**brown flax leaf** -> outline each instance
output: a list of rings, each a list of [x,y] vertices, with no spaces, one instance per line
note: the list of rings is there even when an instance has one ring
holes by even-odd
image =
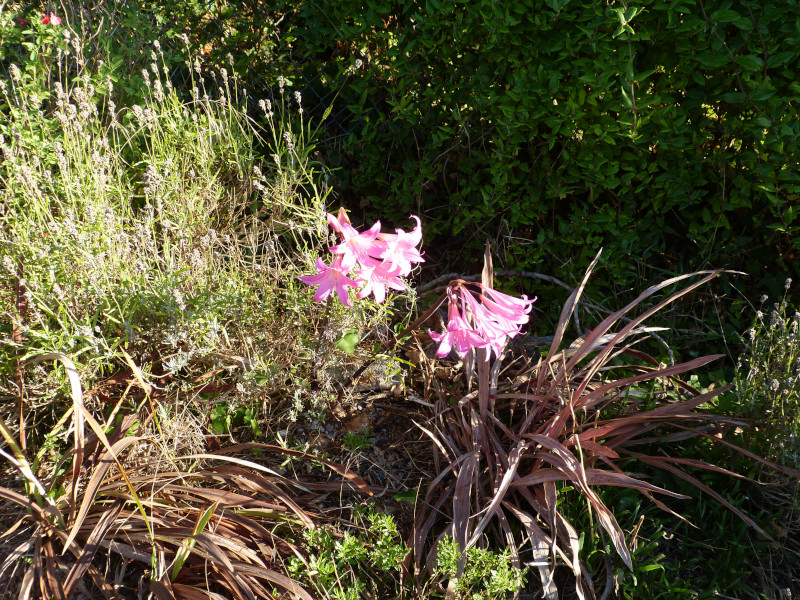
[[[533,440],[553,452],[565,462],[562,468],[566,468],[572,482],[579,486],[586,496],[604,528],[609,534],[618,553],[628,567],[632,570],[632,561],[624,538],[624,534],[610,510],[606,507],[589,484],[583,467],[580,463],[560,442],[544,435],[534,434],[526,434],[526,438]]]
[[[235,571],[253,577],[264,580],[279,586],[304,600],[315,600],[312,596],[296,582],[287,576],[276,571],[241,562],[235,561],[233,563]]]
[[[608,356],[612,351],[615,345],[619,343],[644,321],[664,307],[718,276],[721,271],[702,271],[673,278],[650,287],[635,300],[622,310],[622,315],[635,306],[645,298],[675,282],[697,275],[706,275],[706,276],[673,294],[626,323],[615,337],[592,361],[588,372],[575,391],[576,396],[581,396],[589,382],[594,379],[595,374],[607,363]],[[587,341],[576,353],[565,368],[568,373],[592,348],[594,340],[606,333],[612,324],[611,316],[606,319],[587,336]]]
[[[499,487],[495,493],[493,498],[489,505],[485,510],[483,517],[473,531],[472,536],[466,544],[465,549],[469,548],[476,544],[484,530],[493,516],[494,516],[503,500],[508,489],[515,476],[524,452],[528,449],[529,444],[525,442],[518,442],[510,453],[507,470],[504,475]]]
[[[91,531],[77,560],[71,569],[64,584],[64,593],[67,598],[71,597],[75,587],[81,579],[92,561],[101,541],[121,511],[122,506],[122,502],[116,502],[111,508],[104,512],[97,524]]]
[[[226,454],[230,454],[256,448],[264,450],[301,458],[318,461],[326,466],[338,474],[348,479],[369,496],[374,496],[368,485],[363,479],[342,465],[314,455],[300,451],[284,448],[280,446],[250,442],[229,447],[215,451],[208,455],[198,455],[192,457],[199,458],[218,458],[222,455]],[[247,466],[251,466],[262,471],[272,471],[250,461],[244,461]],[[237,462],[242,463],[240,458]]]
[[[708,494],[729,509],[743,521],[751,527],[763,535],[769,540],[774,542],[773,538],[748,516],[729,502],[719,494],[695,478],[684,471],[670,464],[661,457],[647,457],[639,456],[638,459],[648,464],[668,471],[674,474],[695,486],[702,491]]]
[[[587,269],[579,286],[574,289],[565,303],[562,309],[548,354],[545,360],[545,365],[549,365],[553,362],[559,347],[562,341],[571,316],[584,289],[591,273],[597,264],[599,260],[602,248],[597,254]],[[547,371],[547,369],[540,369],[536,387],[536,394],[541,393]],[[551,382],[553,386],[557,385],[559,382],[555,380]]]
[[[594,597],[591,577],[584,577],[584,573],[579,556],[580,548],[580,542],[576,530],[563,517],[560,513],[556,512],[556,518],[558,522],[557,527],[565,533],[569,542],[572,556],[571,566],[575,577],[576,593],[581,600],[585,600],[585,596],[583,590],[583,584],[585,580],[589,587],[592,597]]]
[[[633,376],[613,381],[605,385],[601,386],[582,396],[580,401],[576,404],[576,408],[591,408],[595,399],[602,399],[607,392],[614,389],[627,387],[642,382],[664,377],[670,377],[678,374],[695,370],[711,362],[725,357],[725,355],[717,354],[697,358],[686,362]],[[714,397],[731,386],[711,390],[709,399]]]
[[[132,436],[118,441],[106,451],[95,468],[83,494],[84,498],[64,546],[63,552],[65,553],[71,543],[75,538],[81,529],[83,522],[93,505],[95,496],[102,481],[112,464],[117,464],[117,456],[126,448],[132,444],[142,440],[140,437]]]
[[[441,508],[450,497],[455,487],[455,482],[452,482],[442,489],[436,502],[431,504],[431,502],[434,491],[440,488],[430,487],[423,502],[419,506],[416,514],[412,531],[411,546],[414,552],[414,556],[415,570],[419,573],[424,555],[424,547],[425,541],[435,522],[435,520]]]
[[[44,592],[44,584],[49,590],[49,594],[45,593],[45,597],[51,598],[55,600],[66,600],[60,570],[55,560],[55,552],[53,548],[52,538],[47,537],[42,543],[42,547],[44,551],[45,563],[44,574],[45,576],[40,583]]]
[[[504,502],[504,506],[514,514],[526,530],[531,543],[533,554],[533,564],[539,572],[545,600],[558,600],[558,591],[553,580],[554,571],[550,565],[549,557],[551,539],[538,526],[531,515],[510,503]]]
[[[471,516],[471,493],[474,476],[478,461],[478,452],[473,452],[468,454],[459,471],[453,496],[453,536],[459,548],[463,552],[466,548],[469,520]]]
[[[159,600],[176,600],[176,596],[173,587],[169,581],[165,576],[162,580],[151,580],[149,586],[149,591]]]
[[[224,596],[207,590],[200,589],[193,586],[180,584],[172,582],[172,586],[176,596],[180,600],[227,600]]]

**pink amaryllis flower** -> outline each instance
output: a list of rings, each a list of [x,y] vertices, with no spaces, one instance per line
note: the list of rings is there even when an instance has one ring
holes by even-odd
[[[448,321],[446,332],[442,334],[437,333],[433,331],[429,331],[430,336],[434,341],[441,342],[435,354],[441,358],[446,357],[454,346],[459,356],[463,358],[470,349],[485,347],[488,343],[479,332],[471,327],[460,313],[455,303],[450,302],[448,306]]]
[[[421,240],[422,235],[421,228],[421,220],[416,216],[412,215],[410,218],[415,219],[417,223],[416,227],[412,231],[408,232],[401,229],[397,229],[395,234],[379,233],[377,238],[385,243],[385,249],[381,255],[384,261],[388,262],[394,267],[399,268],[403,276],[410,274],[412,268],[412,263],[425,262],[421,254],[417,248]]]
[[[327,212],[327,219],[332,228],[338,233],[342,231],[341,227],[344,222],[348,225],[352,225],[346,213],[345,209],[341,207],[337,216]]]
[[[499,357],[508,339],[520,334],[522,325],[528,322],[532,304],[535,299],[529,300],[524,296],[516,298],[481,285],[456,279],[448,288],[448,315],[457,314],[465,324],[472,323],[472,330],[477,336],[481,343],[472,345],[477,348],[487,347],[491,350],[486,355],[487,361],[492,351]],[[439,334],[431,333],[431,337],[438,340]],[[439,352],[443,351],[441,345],[437,355],[442,356]]]
[[[317,275],[300,276],[300,280],[309,285],[317,285],[318,287],[314,295],[314,301],[321,302],[335,293],[343,304],[348,307],[352,304],[348,294],[347,287],[357,288],[361,282],[350,278],[347,275],[349,269],[343,268],[341,256],[337,256],[329,267],[319,258],[316,259]]]
[[[44,15],[41,20],[41,23],[45,25],[50,24],[57,26],[61,25],[61,19],[55,13],[51,12]]]
[[[376,241],[381,226],[379,220],[367,231],[360,233],[348,222],[344,222],[340,220],[339,224],[343,242],[330,248],[331,252],[342,256],[342,265],[348,268],[354,267],[358,263],[365,266],[369,258],[378,258],[385,251],[385,242]],[[332,220],[329,215],[329,222]]]
[[[334,278],[346,285],[363,286],[356,296],[360,299],[373,294],[378,305],[386,300],[386,288],[405,290],[406,286],[402,278],[410,274],[413,263],[422,262],[422,257],[416,247],[420,242],[422,235],[420,219],[412,215],[418,224],[410,233],[398,228],[396,234],[380,233],[380,221],[376,223],[366,231],[360,232],[352,225],[344,209],[340,208],[338,215],[327,213],[327,219],[332,228],[341,236],[342,242],[329,248],[336,256],[333,264],[329,268],[317,259],[318,275],[301,277],[302,282],[320,285],[314,297],[318,302],[333,294],[334,287],[345,305],[351,305],[343,300],[342,291],[347,292],[345,287],[336,288]],[[354,270],[359,279],[349,279],[348,274]],[[329,272],[331,268],[340,271],[340,276]],[[326,285],[322,284],[324,274]]]
[[[380,304],[384,302],[386,297],[386,287],[401,291],[407,288],[404,283],[400,278],[402,271],[398,268],[392,268],[392,265],[384,261],[382,262],[369,258],[361,269],[357,269],[356,272],[362,281],[366,282],[363,288],[357,294],[357,298],[364,298],[374,293],[376,303]]]

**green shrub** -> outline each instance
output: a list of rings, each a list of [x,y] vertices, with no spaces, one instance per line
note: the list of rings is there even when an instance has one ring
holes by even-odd
[[[477,547],[469,548],[466,552],[466,559],[462,574],[458,577],[458,565],[461,555],[458,544],[452,536],[445,536],[439,543],[437,549],[437,566],[436,575],[446,579],[457,579],[456,590],[459,598],[467,598],[471,600],[486,600],[506,597],[519,591],[525,583],[526,571],[512,565],[511,553],[509,549],[497,553],[490,550]]]
[[[682,271],[711,264],[759,273],[765,264],[794,269],[791,259],[799,249],[796,214],[799,188],[797,100],[798,31],[785,15],[798,7],[797,0],[784,4],[649,0],[633,5],[585,0],[529,0],[508,4],[482,0],[463,5],[434,1],[389,4],[377,2],[276,3],[250,14],[224,2],[209,13],[162,8],[197,33],[227,25],[233,30],[232,47],[246,48],[249,60],[273,63],[303,91],[326,95],[351,72],[333,109],[342,125],[328,150],[345,197],[385,220],[404,220],[410,212],[425,215],[428,234],[457,238],[450,247],[476,261],[485,238],[492,237],[508,266],[559,272],[567,264],[587,265],[599,246],[606,247],[604,283],[622,289],[631,288],[641,268],[630,256],[655,267]],[[291,43],[291,51],[274,52],[276,39]],[[259,52],[258,40],[270,40]]]

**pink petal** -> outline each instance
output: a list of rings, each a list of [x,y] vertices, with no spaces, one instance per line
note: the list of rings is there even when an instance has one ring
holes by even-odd
[[[309,276],[300,276],[300,280],[311,285],[319,285],[314,295],[314,301],[321,302],[335,293],[345,306],[351,306],[351,301],[347,291],[347,287],[358,287],[360,282],[347,277],[348,270],[343,264],[341,256],[336,256],[331,266],[328,266],[318,257],[315,263],[318,270],[318,274]]]

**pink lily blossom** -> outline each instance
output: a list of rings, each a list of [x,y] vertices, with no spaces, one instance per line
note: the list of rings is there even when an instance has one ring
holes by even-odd
[[[530,312],[532,305],[536,298],[530,300],[523,294],[520,299],[502,293],[492,288],[483,288],[483,295],[489,297],[495,305],[505,309],[526,314]]]
[[[327,217],[328,221],[331,226],[337,233],[341,233],[342,229],[341,227],[343,223],[348,225],[352,225],[343,207],[339,211],[338,216],[334,216],[332,213],[327,213]]]
[[[358,292],[357,297],[364,298],[374,293],[376,303],[380,304],[384,302],[386,297],[386,286],[399,291],[406,289],[406,286],[400,278],[401,270],[392,268],[390,264],[386,262],[379,262],[373,259],[369,259],[362,268],[355,271],[366,283],[363,289]]]
[[[343,238],[343,242],[330,248],[331,252],[342,256],[342,265],[349,269],[353,267],[358,263],[364,265],[370,257],[378,258],[385,251],[385,243],[375,240],[380,231],[380,221],[378,221],[367,231],[360,233],[348,223],[339,221]]]
[[[521,326],[528,321],[528,315],[521,311],[513,311],[502,307],[493,302],[485,295],[477,296],[469,291],[462,287],[460,293],[463,307],[467,307],[472,315],[476,323],[491,322],[507,333],[514,335],[520,332]]]
[[[448,306],[448,322],[446,332],[442,334],[437,333],[433,331],[429,331],[430,336],[434,341],[441,342],[435,354],[441,358],[445,358],[454,346],[459,356],[463,358],[472,347],[479,348],[485,347],[488,343],[475,329],[471,328],[464,318],[459,312],[455,303],[450,302]]]
[[[489,347],[499,356],[508,338],[518,334],[521,330],[518,325],[505,318],[492,313],[486,305],[482,304],[467,290],[462,287],[460,291],[461,306],[465,313],[469,313],[476,328],[487,342]]]
[[[45,25],[50,24],[57,26],[61,25],[61,19],[55,13],[51,12],[44,15],[41,20],[41,23]]]
[[[314,295],[314,301],[321,302],[336,293],[343,304],[349,308],[352,304],[348,294],[347,287],[358,287],[361,282],[347,277],[348,269],[342,266],[342,256],[336,256],[331,266],[327,266],[320,258],[316,258],[317,275],[301,276],[300,280],[307,284],[319,286]]]
[[[395,234],[391,234],[379,233],[378,238],[386,243],[386,247],[380,257],[386,261],[399,268],[403,276],[410,274],[412,268],[412,263],[425,262],[416,246],[420,243],[422,235],[421,228],[421,220],[416,216],[412,215],[410,218],[416,219],[417,225],[411,232],[407,232],[401,229],[397,229]]]
[[[524,296],[520,299],[512,297],[492,289],[486,288],[479,284],[471,284],[458,280],[451,283],[448,290],[448,313],[450,321],[454,321],[452,315],[456,314],[466,325],[471,321],[474,327],[470,330],[478,337],[470,336],[462,339],[479,341],[472,345],[476,348],[489,347],[490,351],[486,353],[486,361],[490,358],[492,350],[499,357],[508,339],[519,334],[522,326],[530,320],[528,314],[535,299],[529,300]],[[438,341],[442,334],[431,333],[431,337]],[[466,285],[476,285],[481,291],[474,291]],[[444,350],[440,345],[437,355],[441,357]],[[447,330],[451,330],[449,321]],[[444,355],[450,351],[448,347]]]
[[[330,268],[317,258],[318,275],[299,277],[303,282],[320,286],[313,297],[319,302],[336,293],[346,306],[351,306],[345,287],[363,286],[357,294],[357,298],[364,298],[372,294],[377,304],[384,303],[387,295],[386,288],[403,291],[407,287],[402,278],[410,274],[415,263],[424,261],[416,247],[421,241],[422,235],[420,218],[412,216],[418,224],[410,233],[398,228],[396,234],[380,233],[381,224],[377,222],[366,231],[360,232],[353,227],[345,211],[342,207],[336,215],[327,213],[328,224],[341,236],[342,242],[329,248],[336,258]],[[347,276],[353,269],[359,279],[352,279]]]

